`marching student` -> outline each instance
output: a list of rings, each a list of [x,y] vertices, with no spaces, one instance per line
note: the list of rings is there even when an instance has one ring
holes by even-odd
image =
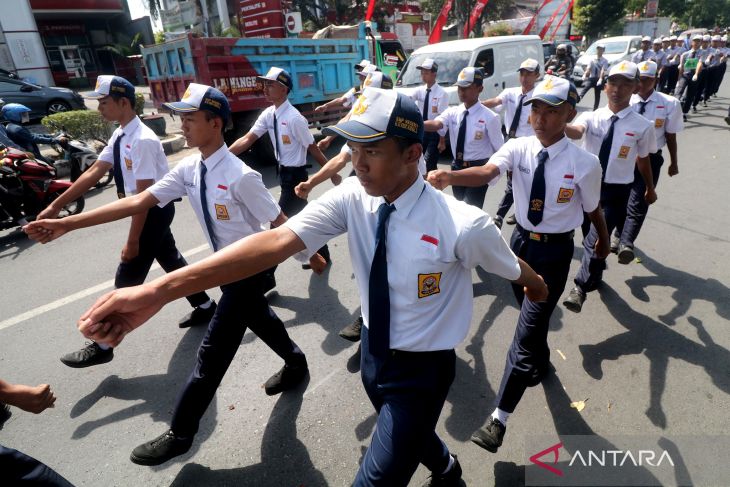
[[[447,93],[437,82],[438,64],[431,58],[426,58],[420,65],[416,67],[420,72],[422,81],[425,83],[420,86],[411,94],[411,98],[414,100],[421,111],[424,121],[433,120],[444,112],[449,106],[449,98]],[[424,132],[424,140],[422,141],[427,171],[436,170],[440,153],[439,146],[445,144],[444,137],[432,132]]]
[[[596,47],[596,57],[590,61],[583,76],[583,87],[579,96],[581,101],[592,87],[594,91],[594,99],[593,110],[595,111],[600,106],[600,94],[603,89],[605,78],[609,70],[609,63],[603,56],[605,49],[605,45],[599,44]]]
[[[223,139],[223,131],[230,115],[229,102],[222,92],[209,86],[191,83],[180,102],[166,103],[167,107],[181,115],[183,133],[189,146],[198,148],[201,154],[187,157],[156,183],[137,195],[111,203],[89,212],[58,220],[42,220],[26,226],[28,236],[44,243],[58,238],[69,231],[108,222],[144,212],[153,207],[163,207],[175,199],[187,196],[212,250],[218,252],[247,236],[261,233],[264,224],[282,225],[287,219],[264,185],[260,174],[252,170],[230,152]],[[308,369],[304,354],[288,335],[283,324],[270,307],[263,291],[263,272],[242,279],[226,280],[221,287],[222,297],[198,350],[196,364],[178,399],[169,429],[160,436],[135,448],[130,457],[133,463],[151,466],[161,464],[188,451],[198,430],[199,423],[239,347],[247,326],[283,360],[286,364],[264,384],[267,395],[273,395],[295,387],[306,377]],[[312,263],[319,271],[325,266],[315,255]]]

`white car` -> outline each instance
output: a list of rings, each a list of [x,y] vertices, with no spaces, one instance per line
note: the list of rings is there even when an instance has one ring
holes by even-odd
[[[595,58],[596,54],[596,46],[600,44],[606,47],[603,56],[608,61],[610,66],[625,60],[630,60],[633,53],[640,49],[641,45],[641,36],[620,36],[616,37],[609,37],[601,39],[595,42],[583,53],[579,57],[573,69],[572,78],[573,82],[578,86],[582,85],[583,76],[588,65],[591,59]]]

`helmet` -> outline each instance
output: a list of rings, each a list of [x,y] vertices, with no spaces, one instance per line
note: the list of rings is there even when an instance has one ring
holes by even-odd
[[[5,119],[11,122],[19,123],[23,123],[29,121],[29,113],[32,111],[24,105],[16,103],[10,103],[2,106],[2,114]]]

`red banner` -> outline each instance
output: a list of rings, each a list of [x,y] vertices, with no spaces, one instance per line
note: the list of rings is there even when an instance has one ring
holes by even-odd
[[[544,0],[535,13],[532,18],[523,32],[523,35],[528,35],[532,29],[534,25],[541,10],[548,4],[553,0]]]
[[[369,3],[365,19],[366,21],[370,21],[374,12],[375,2],[375,0],[369,0]]]
[[[574,0],[570,0],[570,2],[567,9],[566,10],[563,14],[559,22],[553,31],[550,40],[554,40],[558,30],[564,21],[566,17],[573,7],[574,3]]]
[[[442,28],[446,25],[448,14],[451,9],[453,4],[453,0],[447,0],[444,5],[434,25],[431,33],[428,40],[428,43],[431,44],[440,42],[441,38]]]
[[[540,37],[544,39],[545,35],[549,29],[557,15],[560,11],[570,0],[564,0],[553,13],[546,24],[543,27],[539,34]]]
[[[469,33],[472,31],[476,23],[479,19],[483,11],[489,0],[478,0],[474,7],[471,13],[468,24],[464,27],[463,37],[468,38]]]

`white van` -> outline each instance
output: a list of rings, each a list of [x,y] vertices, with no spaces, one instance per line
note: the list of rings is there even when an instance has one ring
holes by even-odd
[[[460,103],[455,85],[459,72],[466,66],[482,67],[485,73],[484,88],[480,96],[481,100],[496,97],[504,88],[519,86],[519,66],[526,58],[534,58],[540,65],[540,72],[544,73],[544,64],[542,42],[538,35],[517,35],[479,38],[450,41],[424,46],[414,51],[400,73],[396,83],[396,89],[407,94],[422,84],[420,73],[416,68],[427,58],[433,58],[438,65],[437,82],[444,87],[449,96],[449,105],[456,105]]]
[[[582,83],[582,78],[587,67],[591,59],[595,58],[596,54],[596,46],[600,44],[605,46],[604,57],[611,66],[625,60],[630,60],[633,53],[640,49],[641,45],[641,36],[619,36],[617,37],[609,37],[598,40],[592,44],[585,52],[581,54],[576,63],[572,75],[572,80],[579,87]]]

